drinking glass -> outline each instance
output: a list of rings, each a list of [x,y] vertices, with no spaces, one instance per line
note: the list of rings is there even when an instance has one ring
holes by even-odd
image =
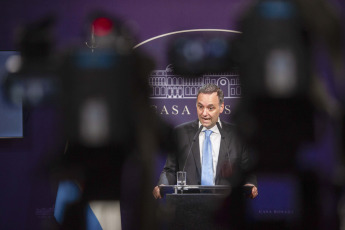
[[[177,185],[186,185],[186,172],[182,171],[178,171],[177,174]]]

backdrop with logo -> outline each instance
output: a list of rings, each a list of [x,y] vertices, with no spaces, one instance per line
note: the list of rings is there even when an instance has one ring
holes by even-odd
[[[177,31],[199,29],[238,30],[238,21],[244,14],[247,8],[253,2],[249,0],[192,0],[186,1],[178,0],[174,1],[162,0],[121,0],[117,1],[111,0],[94,1],[90,0],[64,0],[52,2],[41,0],[32,1],[13,0],[3,2],[0,11],[0,23],[1,35],[0,50],[15,50],[15,35],[19,26],[48,15],[56,15],[56,20],[54,33],[56,49],[62,49],[72,44],[84,44],[83,32],[87,15],[95,10],[103,10],[110,14],[121,18],[134,29],[137,37],[138,44],[161,35]],[[27,121],[23,124],[24,138],[20,140],[0,140],[0,164],[1,170],[0,183],[2,188],[0,194],[0,203],[4,211],[0,218],[0,225],[7,229],[27,229],[27,225],[34,228],[44,227],[46,222],[52,218],[56,195],[56,187],[51,186],[51,181],[49,167],[42,163],[61,154],[64,148],[64,142],[59,138],[60,128],[56,123],[57,115],[53,108],[33,108]],[[221,73],[207,73],[196,79],[186,79],[182,76],[176,75],[171,71],[174,67],[170,65],[166,57],[168,41],[181,34],[157,38],[142,45],[137,48],[149,54],[154,58],[156,65],[155,69],[148,77],[147,83],[150,87],[151,108],[160,116],[171,125],[176,125],[197,118],[195,103],[195,98],[197,91],[203,84],[211,82],[221,87],[225,93],[225,109],[220,118],[232,122],[231,117],[242,95],[241,84],[241,77],[238,72],[232,71]],[[298,198],[296,181],[288,177],[270,177],[263,175],[258,177],[259,189],[259,197],[252,201],[253,217],[260,219],[272,219],[280,220],[294,217],[298,212],[297,200]],[[316,145],[307,146],[306,153],[313,155],[313,166],[326,162],[327,166],[320,167],[320,172],[329,176],[333,163],[332,153],[334,152],[333,143],[332,129],[328,127]],[[219,32],[198,32],[229,37],[240,36],[236,33]],[[345,4],[340,0],[334,2],[342,12]],[[160,171],[164,162],[160,159],[156,171]],[[329,80],[330,72],[324,77]],[[322,64],[328,63],[321,60]]]
[[[235,32],[203,31],[199,32],[190,32],[176,35],[176,34],[165,36],[158,38],[149,38],[149,42],[144,43],[137,48],[146,51],[150,54],[155,54],[156,64],[155,68],[148,77],[148,84],[150,88],[150,104],[152,109],[164,120],[171,125],[175,126],[185,122],[197,119],[196,106],[196,97],[199,88],[206,84],[211,83],[218,85],[224,93],[224,111],[220,116],[221,120],[235,124],[232,117],[237,105],[240,101],[242,96],[241,77],[236,67],[226,72],[216,73],[206,73],[195,78],[189,78],[182,75],[174,74],[174,66],[170,64],[167,54],[167,48],[173,39],[177,39],[181,37],[190,35],[204,37],[215,36],[230,40],[241,35]],[[258,175],[259,191],[260,195],[254,200],[248,201],[248,208],[251,218],[258,220],[291,220],[297,217],[300,211],[298,205],[300,201],[298,197],[299,188],[295,179],[288,176],[282,177],[280,176],[271,178],[270,174]],[[165,156],[159,156],[157,162],[155,179],[157,182],[159,174],[163,167],[165,162]],[[164,47],[163,49],[157,51],[157,47]],[[271,198],[274,197],[274,202]]]

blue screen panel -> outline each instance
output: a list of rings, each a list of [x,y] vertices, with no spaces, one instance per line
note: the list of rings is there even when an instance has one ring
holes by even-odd
[[[12,55],[18,54],[18,52],[12,51],[0,51],[0,138],[18,138],[23,137],[23,112],[22,105],[14,105],[8,102],[5,97],[4,94],[3,82],[7,74],[7,71],[5,66],[8,58]]]

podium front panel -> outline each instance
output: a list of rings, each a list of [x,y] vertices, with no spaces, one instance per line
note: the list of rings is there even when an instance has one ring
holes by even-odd
[[[166,194],[166,203],[172,211],[171,213],[173,216],[169,225],[169,229],[196,229],[200,230],[205,229],[226,229],[217,219],[222,203],[226,196],[220,194],[201,193],[197,194]]]

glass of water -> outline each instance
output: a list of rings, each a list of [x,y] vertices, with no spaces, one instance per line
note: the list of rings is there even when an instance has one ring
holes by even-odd
[[[178,187],[180,185],[186,185],[186,172],[182,171],[178,171],[177,174],[177,183]]]

